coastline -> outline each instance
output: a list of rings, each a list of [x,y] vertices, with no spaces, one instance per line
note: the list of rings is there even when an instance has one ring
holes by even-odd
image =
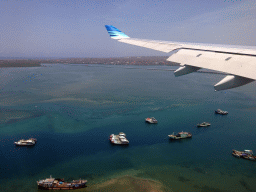
[[[0,60],[0,68],[4,68],[17,67],[41,67],[41,62],[37,60],[23,59],[7,59],[5,60]]]
[[[135,57],[113,58],[78,58],[56,59],[8,59],[0,60],[0,68],[4,68],[27,67],[47,67],[43,65],[45,64],[52,65],[58,64],[75,65],[84,65],[88,66],[88,64],[92,65],[94,64],[109,65],[113,65],[146,66],[155,66],[153,67],[160,66],[181,66],[179,65],[181,64],[172,62],[165,60],[169,57],[163,56],[147,56],[145,57]],[[226,75],[225,73],[206,69],[207,70],[202,70],[196,71],[199,73],[204,73],[219,74]],[[146,70],[159,70],[170,71],[174,71],[177,69],[165,69],[149,68]],[[135,69],[137,68],[130,67],[126,69]]]
[[[0,60],[0,68],[3,67],[37,67],[42,65],[40,64],[93,64],[116,65],[138,65],[142,66],[155,65],[164,65],[175,66],[179,66],[179,64],[177,63],[172,62],[165,60],[169,57],[167,56],[144,56],[140,57],[128,57],[106,58],[67,58],[45,59],[4,59]]]

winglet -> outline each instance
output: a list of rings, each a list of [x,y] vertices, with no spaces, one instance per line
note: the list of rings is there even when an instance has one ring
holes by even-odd
[[[116,39],[131,38],[125,34],[118,29],[111,25],[105,25],[106,28],[109,34],[112,39]]]

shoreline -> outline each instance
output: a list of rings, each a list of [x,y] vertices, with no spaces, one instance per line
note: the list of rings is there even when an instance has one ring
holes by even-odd
[[[41,66],[41,64],[94,64],[101,64],[122,65],[164,65],[177,66],[180,64],[168,61],[167,60],[168,56],[143,56],[141,57],[129,57],[107,58],[67,58],[45,59],[4,59],[0,60],[0,68],[3,67],[30,67]]]
[[[27,60],[22,60],[20,64],[19,61],[15,60],[14,60],[10,62],[10,60],[0,60],[0,68],[5,68],[32,67],[48,67],[43,65],[45,64],[48,65],[54,64],[58,65],[58,64],[77,65],[83,65],[88,66],[88,64],[93,65],[93,64],[102,65],[121,65],[128,66],[126,65],[133,66],[175,66],[179,67],[181,65],[171,64],[161,64],[163,63],[155,64],[145,64],[123,63],[124,64],[118,63],[119,64],[113,63],[72,63],[54,63],[48,62],[50,63],[44,62],[37,63],[39,62],[32,63],[34,62],[26,63],[25,61]],[[204,71],[203,71],[200,70],[195,72],[199,73],[205,73],[216,74],[227,75],[226,73],[215,71],[205,69]],[[177,69],[165,69],[149,68],[145,69],[148,70],[157,70],[170,71],[174,71]],[[126,68],[129,69],[138,69],[133,67],[131,68]],[[32,59],[31,61],[33,61]]]

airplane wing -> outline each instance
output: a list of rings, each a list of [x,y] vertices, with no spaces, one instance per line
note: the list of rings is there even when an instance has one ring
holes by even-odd
[[[143,39],[131,38],[122,32],[118,29],[111,25],[105,25],[106,28],[111,38],[123,43],[134,45],[151,49],[167,53],[171,53],[171,56],[166,60],[170,61],[180,63],[181,67],[174,72],[175,76],[179,76],[194,72],[202,68],[204,68],[226,73],[228,75],[214,86],[216,91],[228,89],[233,88],[244,85],[253,81],[256,80],[256,47],[232,46],[226,45],[206,44],[186,43],[182,42],[162,41],[151,40]]]

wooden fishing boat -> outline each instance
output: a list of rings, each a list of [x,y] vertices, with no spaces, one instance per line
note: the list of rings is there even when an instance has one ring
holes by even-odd
[[[215,112],[216,114],[227,115],[228,113],[228,111],[224,111],[220,109],[217,109]]]
[[[232,155],[236,157],[245,159],[249,160],[256,161],[256,156],[254,156],[252,150],[246,150],[242,151],[232,150]]]
[[[173,131],[173,134],[167,136],[171,139],[176,140],[180,139],[191,138],[192,136],[192,134],[188,132],[182,132],[184,131],[180,132],[177,134],[176,135]]]
[[[158,123],[158,121],[153,117],[148,118],[150,117],[146,118],[145,120],[147,123],[154,124]]]
[[[204,123],[197,124],[197,127],[206,127],[211,125],[211,124],[207,122],[202,122]]]
[[[37,181],[38,189],[49,190],[72,190],[76,189],[85,188],[86,186],[87,180],[74,180],[70,182],[65,182],[64,179],[58,179],[52,178],[50,175],[50,178],[45,178],[47,179]]]

